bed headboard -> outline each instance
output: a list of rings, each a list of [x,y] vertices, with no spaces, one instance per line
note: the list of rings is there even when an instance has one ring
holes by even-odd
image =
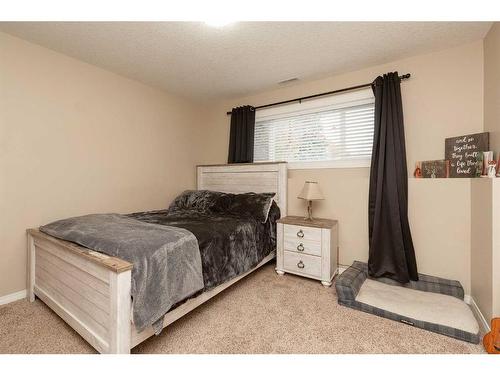
[[[257,193],[272,192],[276,193],[275,200],[280,209],[282,218],[287,215],[287,162],[277,162],[275,163],[262,163],[211,165],[201,165],[197,166],[197,190],[206,190],[219,191],[229,193],[238,193],[253,192]]]

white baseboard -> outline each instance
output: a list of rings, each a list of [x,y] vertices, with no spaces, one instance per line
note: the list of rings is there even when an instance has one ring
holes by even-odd
[[[489,324],[480,310],[478,306],[474,300],[471,296],[468,296],[470,300],[470,305],[471,309],[478,320],[480,324],[481,328],[481,330],[485,333],[489,332],[491,329]]]
[[[3,296],[0,296],[0,305],[2,305],[16,301],[21,299],[26,298],[27,294],[27,290],[22,290],[17,292]]]

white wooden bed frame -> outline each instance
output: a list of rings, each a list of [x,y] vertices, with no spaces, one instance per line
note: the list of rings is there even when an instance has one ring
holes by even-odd
[[[132,265],[126,261],[98,253],[70,242],[57,239],[41,232],[37,229],[28,229],[28,299],[32,302],[38,297],[64,320],[100,353],[130,353],[131,349],[154,334],[151,327],[138,334],[131,320],[131,275]],[[256,163],[252,164],[197,166],[197,186],[199,190],[204,189],[234,193],[251,192],[277,192],[276,199],[283,218],[287,214],[287,163]],[[274,251],[265,258],[253,269],[194,298],[190,299],[164,316],[164,328],[260,267],[276,256]]]

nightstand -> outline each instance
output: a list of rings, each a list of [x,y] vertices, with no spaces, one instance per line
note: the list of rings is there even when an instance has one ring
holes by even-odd
[[[277,261],[276,272],[280,275],[287,273],[294,274],[314,279],[320,280],[324,286],[331,286],[333,278],[337,272],[338,225],[338,220],[333,220],[316,218],[312,221],[296,216],[287,216],[277,221]]]

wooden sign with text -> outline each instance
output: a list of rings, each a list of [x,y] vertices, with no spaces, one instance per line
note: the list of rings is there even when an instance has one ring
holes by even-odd
[[[460,178],[475,177],[477,161],[477,158],[480,152],[489,151],[489,132],[481,133],[459,136],[460,137],[445,138],[445,159],[450,160],[450,169],[449,178]]]
[[[445,178],[449,177],[449,160],[432,160],[430,161],[422,161],[421,164],[422,178]]]

